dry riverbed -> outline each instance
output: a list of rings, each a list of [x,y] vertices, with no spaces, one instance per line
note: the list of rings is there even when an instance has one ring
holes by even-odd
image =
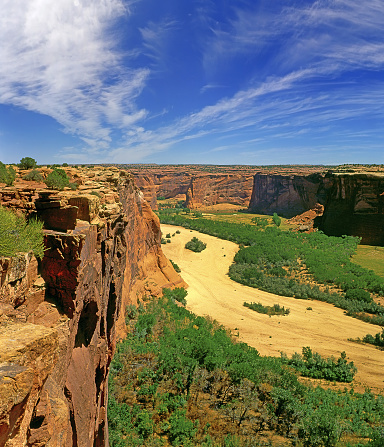
[[[290,355],[301,351],[303,346],[308,346],[323,356],[339,357],[341,351],[345,351],[349,360],[354,362],[358,369],[354,382],[356,391],[363,391],[366,386],[377,392],[384,391],[384,352],[372,346],[348,341],[349,338],[361,338],[368,333],[375,334],[382,331],[380,327],[366,323],[345,315],[344,311],[329,304],[317,301],[303,300],[279,296],[242,285],[231,280],[227,273],[238,247],[234,243],[186,229],[169,225],[162,225],[162,234],[181,232],[170,238],[172,242],[162,246],[165,255],[179,265],[182,277],[188,284],[187,308],[198,315],[207,315],[213,318],[239,336],[239,339],[256,348],[261,355],[280,356],[280,350]],[[260,302],[264,305],[279,304],[291,310],[288,316],[269,316],[258,313],[242,306],[244,302]],[[194,235],[207,244],[207,248],[202,253],[195,253],[183,247]]]

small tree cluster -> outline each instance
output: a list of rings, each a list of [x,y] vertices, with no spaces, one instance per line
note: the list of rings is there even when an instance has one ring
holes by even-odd
[[[57,168],[55,168],[47,177],[44,181],[48,188],[60,190],[62,190],[66,187],[70,187],[72,189],[76,189],[78,184],[74,183],[70,183],[68,177],[66,173],[63,169]]]
[[[32,170],[23,176],[23,179],[29,181],[43,182],[44,181],[44,177],[42,175],[38,170],[34,169]]]
[[[204,243],[196,237],[193,237],[190,241],[185,244],[185,248],[195,252],[199,252],[203,251],[206,247],[206,244]]]
[[[21,159],[19,164],[19,168],[24,170],[36,168],[37,164],[36,160],[30,157],[25,157]]]

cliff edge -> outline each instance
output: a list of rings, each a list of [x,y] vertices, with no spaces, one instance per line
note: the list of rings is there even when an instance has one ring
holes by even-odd
[[[21,254],[12,258],[0,258],[0,446],[108,446],[107,408],[108,391],[107,382],[109,366],[114,353],[117,338],[124,335],[124,310],[126,305],[144,301],[150,296],[159,295],[163,287],[186,286],[162,252],[160,243],[161,235],[159,222],[128,172],[111,168],[80,171],[70,168],[66,171],[78,184],[78,190],[60,192],[44,189],[45,185],[17,179],[14,187],[0,187],[0,202],[4,206],[38,215],[45,223],[45,256],[39,263],[32,254]]]

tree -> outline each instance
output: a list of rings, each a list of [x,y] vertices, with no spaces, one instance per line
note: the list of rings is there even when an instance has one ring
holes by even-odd
[[[274,213],[272,219],[275,225],[278,227],[281,225],[281,218],[276,214],[278,213]]]
[[[36,160],[30,157],[25,157],[20,160],[19,167],[22,169],[30,169],[35,168],[37,164]]]
[[[46,184],[48,188],[63,190],[64,188],[65,187],[69,185],[69,180],[67,175],[64,170],[57,168],[55,168],[47,177],[45,180],[45,184]]]

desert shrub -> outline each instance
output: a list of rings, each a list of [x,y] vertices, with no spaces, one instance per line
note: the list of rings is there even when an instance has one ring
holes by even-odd
[[[253,310],[259,313],[270,315],[287,315],[290,313],[290,309],[285,309],[284,306],[280,306],[279,304],[275,304],[272,306],[265,306],[260,303],[250,303],[244,302],[243,305],[244,306]]]
[[[268,220],[265,218],[255,217],[251,219],[251,222],[258,226],[262,228],[264,228],[268,226]]]
[[[171,259],[170,261],[174,269],[177,273],[180,273],[181,271],[180,267],[173,261]]]
[[[190,241],[185,244],[185,248],[195,252],[199,252],[203,251],[206,247],[206,244],[204,243],[196,237],[193,237]]]
[[[348,289],[345,294],[345,298],[351,300],[355,300],[367,302],[371,302],[372,300],[370,293],[368,291],[361,289]]]
[[[11,211],[1,206],[0,207],[0,256],[5,256],[9,257],[14,256],[19,252],[27,252],[32,251],[37,257],[42,258],[44,254],[44,241],[42,229],[44,223],[31,219],[28,223],[25,218],[17,215]]]
[[[43,182],[44,181],[44,177],[42,175],[38,170],[34,169],[32,170],[23,176],[23,179],[29,181]]]
[[[18,166],[22,169],[31,169],[36,167],[37,165],[37,164],[36,160],[30,157],[25,157],[21,159],[20,162]]]
[[[272,435],[284,436],[281,445],[296,445],[312,447],[334,447],[336,441],[345,435],[341,445],[352,439],[382,440],[380,428],[384,419],[384,396],[376,396],[368,390],[360,395],[352,389],[335,391],[302,384],[296,374],[279,359],[259,356],[257,350],[234,340],[227,330],[214,321],[193,314],[164,297],[156,301],[148,301],[146,308],[139,312],[133,311],[133,318],[128,321],[130,329],[126,338],[118,344],[110,369],[108,409],[111,447],[130,446],[160,446],[159,439],[166,445],[204,447],[246,447],[268,445],[254,434],[267,429]],[[380,443],[371,443],[372,447],[382,447]]]
[[[16,173],[13,167],[12,166],[6,167],[5,163],[0,162],[0,182],[4,183],[8,186],[12,186],[14,181],[16,177]]]
[[[282,361],[296,369],[301,374],[306,377],[316,378],[320,378],[333,381],[346,382],[352,382],[357,370],[353,362],[347,362],[346,357],[346,353],[342,352],[339,358],[336,361],[333,357],[325,359],[321,357],[317,352],[313,353],[310,347],[303,347],[301,355],[297,353],[293,354],[290,360],[289,358],[282,353]]]
[[[165,237],[167,238],[171,238],[171,234],[169,233],[167,233]]]
[[[55,168],[47,177],[45,180],[45,184],[46,184],[48,188],[62,190],[67,186],[69,185],[69,180],[67,175],[65,171],[59,168]]]
[[[374,336],[370,334],[365,335],[362,340],[363,342],[367,343],[380,347],[384,347],[384,329],[383,327],[381,334],[380,332],[375,334],[375,336]]]
[[[188,304],[187,303],[185,299],[188,293],[186,289],[182,288],[168,289],[170,288],[164,288],[162,291],[164,296],[168,299],[177,301],[184,305]]]

